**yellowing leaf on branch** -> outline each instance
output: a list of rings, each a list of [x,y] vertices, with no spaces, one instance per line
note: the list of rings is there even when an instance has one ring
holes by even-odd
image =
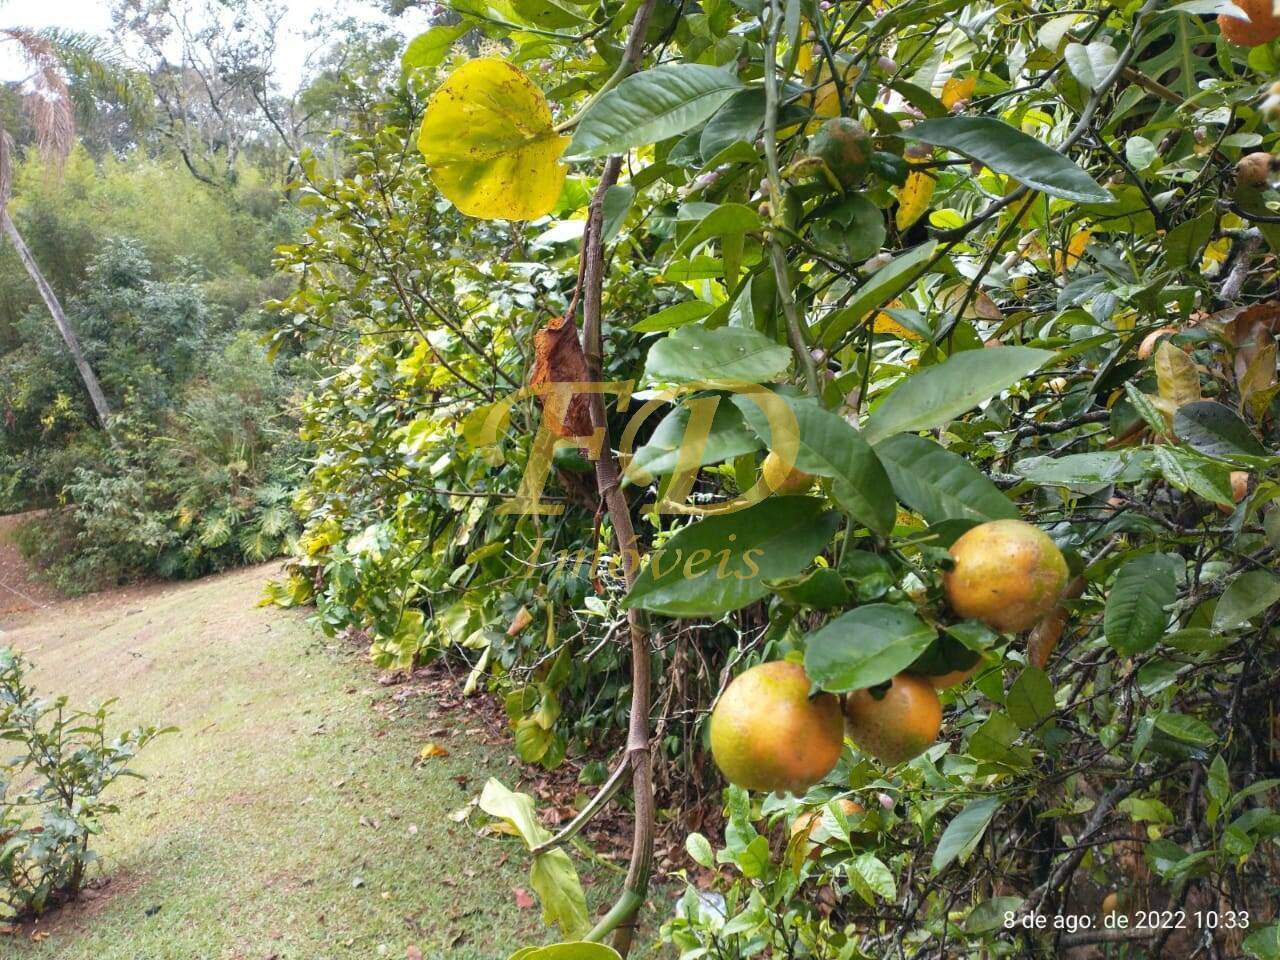
[[[969,100],[975,91],[977,80],[976,74],[964,78],[952,77],[948,79],[944,85],[940,98],[943,104],[949,109],[953,108],[958,104]]]
[[[934,178],[923,172],[916,171],[909,174],[906,181],[899,194],[899,204],[895,217],[897,229],[901,232],[909,228],[927,211],[936,186]]]
[[[1154,359],[1159,393],[1160,398],[1170,403],[1174,409],[1185,404],[1195,402],[1201,399],[1201,392],[1199,374],[1194,362],[1180,349],[1165,339],[1156,350]]]
[[[454,71],[430,99],[417,143],[430,169],[431,181],[464,214],[482,219],[529,220],[549,214],[560,195],[567,169],[559,161],[569,141],[554,131],[550,108],[541,90],[521,70],[503,60],[486,58],[469,61]]]
[[[901,339],[917,341],[922,339],[919,335],[900,324],[894,318],[884,311],[880,311],[875,316],[872,322],[873,332],[892,335]],[[886,306],[891,309],[902,306],[902,301],[896,299]]]
[[[1057,269],[1059,273],[1064,273],[1078,263],[1091,240],[1091,230],[1078,230],[1070,239],[1065,252],[1061,251],[1057,254]]]

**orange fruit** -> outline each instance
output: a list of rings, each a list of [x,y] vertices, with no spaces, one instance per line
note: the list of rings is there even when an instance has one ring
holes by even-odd
[[[817,859],[822,851],[822,837],[818,836],[822,824],[825,806],[810,810],[797,817],[790,828],[790,844],[800,844],[798,838],[802,836],[806,838],[806,847],[809,859]],[[842,798],[836,803],[845,816],[850,818],[863,812],[864,808],[859,804],[847,798]]]
[[[1101,905],[1101,912],[1105,915],[1115,914],[1120,908],[1120,898],[1117,892],[1114,891],[1107,894],[1104,898]]]
[[[974,675],[979,665],[980,661],[969,668],[950,671],[944,674],[926,676],[936,690],[943,690],[952,688],[964,682]]]
[[[1235,4],[1248,15],[1248,20],[1243,19],[1223,13],[1217,19],[1223,37],[1233,44],[1245,47],[1254,47],[1267,43],[1280,36],[1280,20],[1273,12],[1272,0],[1234,0]]]
[[[799,470],[792,466],[789,471],[777,454],[771,451],[762,463],[762,474],[766,483],[772,491],[780,495],[793,495],[807,493],[814,481],[814,476]]]
[[[744,788],[764,792],[785,790],[801,794],[833,769],[844,745],[839,698],[825,693],[810,700],[811,683],[802,666],[784,660],[757,665],[736,677],[725,690],[710,717],[710,741],[713,758],[727,781]]]
[[[936,691],[927,678],[901,673],[894,677],[885,693],[879,699],[869,690],[859,690],[846,695],[844,707],[849,736],[862,751],[890,765],[901,763],[918,755],[936,742],[941,726],[941,707]]]
[[[845,189],[855,189],[865,178],[870,168],[871,157],[874,150],[874,140],[863,126],[855,120],[837,116],[825,122],[812,137],[808,150],[808,156],[823,161],[827,168]]]
[[[955,566],[943,576],[945,592],[952,609],[961,617],[978,619],[999,632],[1016,633],[1029,629],[1054,609],[1067,582],[1068,570],[1066,562],[1056,545],[1043,531],[1021,520],[1008,519],[984,523],[970,530],[955,541],[950,550]]]
[[[1266,188],[1276,170],[1277,162],[1275,157],[1270,153],[1263,151],[1248,154],[1239,160],[1235,168],[1235,175],[1237,186],[1258,190]]]

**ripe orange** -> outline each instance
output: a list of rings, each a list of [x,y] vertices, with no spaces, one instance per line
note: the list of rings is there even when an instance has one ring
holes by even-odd
[[[936,741],[941,727],[941,707],[936,691],[927,678],[901,673],[894,677],[887,691],[878,699],[868,690],[859,690],[847,695],[844,706],[849,736],[862,751],[890,765],[904,762],[920,754]]]
[[[1280,36],[1280,20],[1273,12],[1272,0],[1234,0],[1235,4],[1249,16],[1247,20],[1221,13],[1217,19],[1222,35],[1231,43],[1245,47],[1254,47],[1267,43]]]
[[[836,765],[844,742],[839,699],[828,693],[809,699],[810,681],[801,665],[785,661],[776,661],[755,666],[736,677],[724,691],[710,718],[710,741],[713,758],[723,775],[733,784],[761,792],[784,790],[801,793],[824,777]]]
[[[953,670],[941,675],[928,675],[927,678],[936,690],[943,690],[952,688],[964,682],[974,675],[981,660],[969,668]]]
[[[797,469],[793,465],[789,471],[777,454],[771,451],[766,457],[762,465],[762,475],[769,488],[779,495],[791,495],[807,493],[814,481],[814,476]]]
[[[1016,633],[1031,628],[1056,606],[1068,577],[1067,563],[1054,542],[1039,529],[1023,521],[1010,519],[984,523],[963,534],[950,548],[955,567],[943,575],[944,587],[952,609],[961,617],[979,619],[997,631]]]
[[[807,811],[796,818],[790,829],[790,843],[799,845],[798,837],[805,836],[808,859],[818,859],[822,850],[821,842],[823,838],[818,835],[821,828],[825,806]],[[852,817],[863,812],[864,808],[859,804],[847,798],[841,798],[837,804],[846,817]]]

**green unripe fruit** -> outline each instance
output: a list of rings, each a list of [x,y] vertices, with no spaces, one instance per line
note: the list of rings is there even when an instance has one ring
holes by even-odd
[[[853,190],[867,177],[874,148],[873,138],[860,123],[845,117],[835,117],[825,122],[814,135],[809,144],[808,155],[823,162],[842,187]]]

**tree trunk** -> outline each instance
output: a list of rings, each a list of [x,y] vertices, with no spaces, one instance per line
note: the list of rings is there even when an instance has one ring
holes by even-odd
[[[55,293],[44,276],[7,210],[1,210],[0,215],[0,225],[18,253],[26,269],[39,291],[43,300],[55,323],[81,376],[92,401],[99,421],[114,442],[109,421],[111,413],[98,380],[84,355],[77,337]]]

